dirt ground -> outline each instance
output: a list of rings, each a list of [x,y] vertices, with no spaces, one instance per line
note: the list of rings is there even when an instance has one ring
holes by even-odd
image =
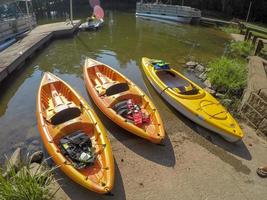
[[[62,188],[71,199],[76,200],[88,199],[93,200],[159,200],[163,199],[168,200],[210,200],[215,199],[240,200],[260,200],[267,199],[267,179],[263,179],[257,176],[255,171],[259,165],[267,165],[267,142],[256,135],[253,129],[241,122],[241,126],[245,133],[245,137],[240,143],[234,144],[225,141],[220,137],[196,125],[179,114],[170,107],[166,105],[159,109],[165,125],[167,136],[163,146],[153,144],[135,136],[123,131],[108,120],[104,120],[104,124],[110,133],[110,137],[116,166],[115,171],[116,175],[115,182],[115,186],[112,192],[114,196],[99,195],[84,189],[60,173]],[[101,119],[105,118],[102,113],[98,113]]]
[[[241,34],[236,34],[232,33],[230,34],[233,40],[234,39],[236,41],[244,41],[245,36]]]

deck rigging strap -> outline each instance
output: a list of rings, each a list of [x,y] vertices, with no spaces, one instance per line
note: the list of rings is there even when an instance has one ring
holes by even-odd
[[[164,91],[170,88],[168,85],[167,87],[163,89],[160,93],[161,96],[163,92],[166,92]]]

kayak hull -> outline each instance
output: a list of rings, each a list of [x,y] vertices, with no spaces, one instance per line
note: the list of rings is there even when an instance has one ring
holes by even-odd
[[[86,22],[80,25],[79,28],[81,30],[89,30],[87,31],[93,30],[97,30],[103,26],[104,24],[104,20],[102,19],[100,19],[96,21],[88,24],[88,22]]]
[[[114,162],[110,143],[105,130],[101,122],[93,111],[81,96],[77,93],[66,83],[52,74],[50,73],[45,73],[38,90],[36,112],[39,132],[45,147],[55,163],[65,174],[75,182],[89,190],[102,194],[108,193],[112,190],[114,182]],[[93,165],[82,169],[77,169],[72,165],[70,160],[63,155],[59,147],[59,139],[65,136],[78,131],[84,131],[90,138],[97,152],[98,152],[96,161]],[[72,99],[78,105],[82,105],[82,111],[80,116],[57,125],[51,125],[44,116],[45,111],[44,109],[47,103],[45,102],[48,96],[49,90],[47,86],[52,83],[56,85],[57,89],[62,94],[69,94],[67,98]],[[103,177],[99,178],[101,174]],[[61,90],[58,88],[64,88]]]
[[[124,129],[138,136],[148,140],[154,143],[161,143],[165,136],[165,133],[163,123],[157,110],[152,102],[145,93],[132,82],[124,76],[117,71],[108,66],[104,64],[88,58],[85,62],[84,71],[84,79],[86,87],[91,97],[100,110],[110,119],[118,125]],[[144,128],[136,126],[115,112],[112,107],[104,103],[109,101],[109,99],[101,98],[95,89],[93,82],[90,77],[94,76],[87,71],[97,66],[104,66],[107,70],[109,74],[114,74],[114,76],[118,76],[128,83],[129,83],[130,87],[131,88],[127,91],[113,96],[110,98],[115,100],[114,101],[118,102],[126,98],[132,98],[141,99],[140,102],[142,104],[146,104],[148,108],[146,109],[153,115],[151,125],[145,126]]]
[[[224,129],[220,127],[218,127],[216,123],[220,123],[221,120],[212,120],[210,116],[206,116],[203,112],[197,111],[194,112],[190,110],[190,102],[183,99],[179,99],[174,93],[170,92],[168,88],[162,89],[162,83],[157,83],[155,77],[153,77],[152,72],[148,70],[148,66],[145,64],[148,58],[143,58],[142,63],[143,69],[149,81],[153,87],[162,97],[164,99],[175,109],[186,117],[193,121],[197,124],[222,136],[226,140],[233,143],[238,141],[242,139],[243,133],[236,121],[233,119],[229,113],[227,113],[228,123],[225,123],[224,126],[229,124],[229,125],[228,129]],[[193,102],[199,101],[199,104],[204,101],[208,100],[210,101],[217,102],[214,97],[207,93],[202,89],[202,97],[199,99],[192,99]],[[200,111],[201,109],[200,105],[198,108]],[[234,125],[234,130],[232,126],[232,125]]]
[[[154,14],[140,13],[137,12],[136,15],[137,16],[148,18],[157,19],[161,19],[175,22],[180,23],[184,23],[189,24],[191,22],[192,18],[192,17],[176,16],[170,16],[158,14]]]

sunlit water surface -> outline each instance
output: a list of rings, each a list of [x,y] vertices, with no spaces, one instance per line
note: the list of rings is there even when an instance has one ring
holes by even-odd
[[[80,32],[72,38],[57,40],[53,41],[50,45],[41,51],[29,62],[21,69],[14,73],[1,86],[0,103],[0,124],[1,130],[0,139],[1,143],[0,148],[1,155],[8,154],[17,147],[22,147],[26,150],[33,151],[43,146],[39,136],[35,114],[36,106],[36,94],[43,72],[49,71],[55,74],[67,82],[72,86],[92,105],[93,105],[84,87],[82,70],[83,62],[86,56],[105,63],[111,66],[127,76],[145,91],[153,100],[161,113],[172,111],[167,109],[165,104],[153,90],[145,78],[141,68],[140,60],[143,56],[164,59],[171,63],[173,67],[182,70],[182,66],[188,59],[194,59],[201,62],[206,63],[210,60],[223,55],[225,43],[230,39],[224,33],[216,29],[197,26],[174,24],[169,24],[136,18],[134,14],[130,13],[115,11],[106,11],[105,25],[100,31],[94,32]],[[106,119],[102,119],[106,125],[111,124],[108,129],[112,138],[113,123]]]

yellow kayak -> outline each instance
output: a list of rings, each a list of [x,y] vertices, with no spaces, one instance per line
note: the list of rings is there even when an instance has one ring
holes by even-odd
[[[200,125],[212,131],[217,133],[230,142],[236,142],[243,138],[243,133],[241,129],[236,121],[231,115],[214,97],[199,86],[172,68],[170,68],[168,64],[161,60],[150,59],[143,57],[142,60],[142,66],[145,73],[151,84],[162,97],[177,110],[191,120]]]

